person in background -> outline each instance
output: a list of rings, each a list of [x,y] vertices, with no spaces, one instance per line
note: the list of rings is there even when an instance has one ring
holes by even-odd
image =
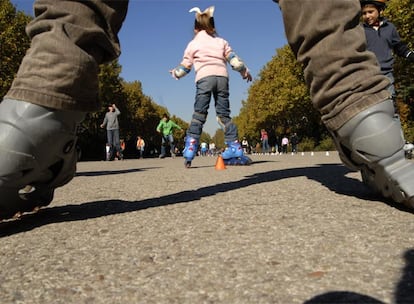
[[[290,141],[292,149],[292,153],[296,153],[295,154],[299,151],[297,151],[297,146],[299,142],[299,139],[296,132],[291,136],[291,137]]]
[[[141,135],[137,137],[136,148],[138,152],[138,157],[139,159],[143,158],[145,149],[145,142]]]
[[[243,137],[243,140],[241,141],[241,145],[245,154],[251,153],[249,151],[249,144],[247,139],[245,138],[247,137]]]
[[[174,138],[173,133],[174,129],[178,129],[181,130],[181,127],[171,120],[167,114],[163,114],[163,116],[158,125],[156,128],[156,131],[161,134],[162,138],[161,148],[161,152],[159,156],[159,158],[164,158],[166,155],[166,146],[169,145],[170,147],[170,152],[172,157],[175,157],[175,151]]]
[[[262,151],[264,153],[266,153],[270,152],[269,141],[269,139],[267,131],[265,129],[261,129],[261,133]]]
[[[396,102],[396,93],[394,83],[395,82],[393,69],[394,61],[394,54],[398,56],[406,59],[411,62],[414,62],[414,51],[409,49],[406,43],[402,42],[398,32],[394,24],[382,16],[383,13],[386,8],[386,0],[360,0],[362,14],[363,26],[367,43],[367,49],[375,54],[376,57],[380,66],[381,72],[389,79],[390,83],[388,89],[394,104],[396,118],[399,119],[399,111]],[[405,151],[412,150],[414,145],[406,141],[404,148]]]
[[[363,26],[367,43],[367,49],[375,54],[376,57],[380,66],[381,71],[390,81],[388,88],[394,101],[396,97],[394,85],[393,64],[394,66],[394,54],[403,58],[405,58],[411,62],[414,62],[414,53],[401,39],[395,25],[385,18],[382,15],[386,7],[386,0],[360,0],[362,14]]]
[[[281,143],[282,149],[282,154],[287,154],[288,150],[289,140],[287,137],[288,136],[284,136],[282,139]]]
[[[207,156],[208,148],[208,144],[205,142],[201,142],[200,146],[200,150],[201,156]]]
[[[118,117],[121,113],[114,103],[108,106],[108,110],[105,115],[104,119],[100,127],[103,128],[106,126],[107,138],[107,142],[113,150],[111,152],[113,156],[109,159],[112,160],[115,156],[119,158],[117,159],[122,159],[122,154],[120,145],[120,141],[119,124]]]
[[[118,159],[123,160],[124,158],[124,152],[126,148],[126,143],[124,139],[120,139],[120,153],[118,155]]]

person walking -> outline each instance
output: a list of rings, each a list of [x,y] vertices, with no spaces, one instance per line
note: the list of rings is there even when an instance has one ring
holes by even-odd
[[[243,150],[238,140],[238,131],[236,126],[232,121],[230,116],[229,85],[227,66],[227,62],[248,82],[253,80],[249,70],[242,60],[235,53],[227,41],[217,35],[213,14],[215,9],[213,5],[202,12],[198,7],[192,8],[189,12],[195,12],[194,33],[194,38],[190,41],[185,50],[183,58],[180,65],[170,71],[171,75],[177,80],[188,74],[193,66],[195,70],[196,94],[192,119],[186,135],[185,146],[183,153],[185,160],[185,166],[189,168],[197,152],[200,138],[202,132],[203,126],[206,121],[211,97],[213,96],[215,100],[215,107],[218,123],[224,131],[225,140],[227,147],[222,154],[223,159],[237,158],[243,156]]]
[[[163,114],[163,116],[158,125],[156,128],[156,131],[161,134],[162,138],[161,148],[161,152],[159,156],[159,158],[164,158],[166,155],[166,146],[169,145],[170,147],[170,152],[172,157],[175,157],[175,151],[174,138],[173,133],[174,129],[178,129],[181,130],[181,127],[171,120],[167,114]]]
[[[270,150],[269,143],[269,139],[267,131],[265,129],[261,129],[261,136],[262,148],[262,152],[265,154],[269,152]]]
[[[250,154],[249,142],[248,141],[246,138],[247,137],[243,137],[241,144],[242,147],[245,154]]]
[[[287,154],[288,150],[289,140],[287,137],[288,136],[284,136],[282,139],[281,143],[282,149],[282,154]]]
[[[108,106],[108,110],[105,115],[104,119],[100,127],[103,128],[106,126],[107,138],[107,142],[109,146],[112,151],[110,152],[111,156],[108,160],[113,160],[116,156],[118,159],[122,159],[122,152],[120,146],[120,141],[119,126],[118,117],[121,113],[114,103]]]

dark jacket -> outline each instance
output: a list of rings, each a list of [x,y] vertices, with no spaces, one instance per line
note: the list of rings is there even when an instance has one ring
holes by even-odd
[[[381,68],[382,73],[385,74],[393,71],[394,58],[393,57],[393,52],[397,55],[405,58],[411,52],[406,44],[402,42],[400,37],[395,26],[390,22],[387,19],[383,18],[381,22],[378,30],[376,30],[372,27],[364,23],[363,26],[365,32],[367,43],[367,50],[372,51],[376,56]]]

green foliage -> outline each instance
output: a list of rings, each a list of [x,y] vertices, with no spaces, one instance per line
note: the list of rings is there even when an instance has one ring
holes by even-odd
[[[221,149],[225,148],[225,146],[224,133],[222,129],[217,129],[216,132],[212,138],[212,142],[214,142],[216,146],[218,152]]]
[[[315,149],[315,139],[306,137],[302,139],[298,145],[298,150],[301,151],[305,152],[314,151]]]
[[[319,131],[321,124],[319,115],[313,108],[311,103],[308,89],[304,81],[303,68],[296,60],[289,46],[285,46],[277,51],[275,56],[266,65],[261,71],[258,79],[250,86],[248,99],[242,103],[242,107],[238,116],[234,119],[239,129],[239,133],[240,137],[246,137],[250,142],[257,141],[260,129],[265,128],[269,135],[269,141],[272,146],[275,142],[277,137],[285,134],[289,135],[294,132],[298,133],[301,137],[313,137],[315,129]]]
[[[334,142],[331,136],[325,136],[319,143],[319,144],[315,149],[315,151],[335,151],[336,149],[336,147]]]
[[[0,67],[1,65],[0,74],[0,99],[7,93],[16,74],[21,61],[30,45],[30,41],[25,32],[25,28],[32,18],[19,11],[11,4],[10,0],[0,0]]]
[[[121,112],[119,117],[120,129],[120,137],[125,140],[126,144],[125,157],[136,157],[136,141],[138,135],[142,136],[146,143],[146,152],[155,156],[155,151],[160,151],[161,139],[161,135],[156,131],[156,127],[164,113],[169,114],[167,109],[157,104],[148,96],[144,95],[140,81],[126,82],[119,76],[121,72],[121,67],[116,60],[110,63],[100,66],[99,81],[99,95],[102,106],[100,110],[94,113],[88,113],[82,125],[79,141],[82,151],[83,160],[90,160],[103,159],[105,155],[106,130],[99,127],[107,111],[107,106],[115,103]],[[182,150],[185,132],[189,125],[178,117],[174,116],[170,118],[184,130],[175,131],[176,146]]]
[[[414,103],[409,101],[410,95],[410,88],[414,87],[414,65],[403,58],[395,56],[394,73],[395,81],[395,85],[399,99],[398,106],[400,112],[402,125],[405,133],[410,137],[409,133],[410,126],[412,123],[414,112]],[[411,51],[414,47],[414,38],[412,34],[412,30],[414,26],[414,19],[413,0],[389,0],[387,3],[387,7],[384,12],[385,17],[391,21],[395,25],[400,36],[403,42],[407,43]]]

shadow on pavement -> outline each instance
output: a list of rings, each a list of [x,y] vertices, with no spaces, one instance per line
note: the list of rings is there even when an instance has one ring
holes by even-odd
[[[394,296],[395,301],[392,303],[399,304],[405,304],[414,303],[414,249],[405,251],[404,258],[406,262],[401,279],[397,285]],[[386,303],[366,295],[361,294],[348,291],[334,291],[315,296],[311,299],[304,302],[304,304],[386,304]]]
[[[344,176],[351,171],[340,164],[324,164],[317,167],[307,167],[263,172],[244,177],[239,180],[230,182],[211,185],[194,190],[189,190],[167,195],[136,201],[113,200],[97,201],[89,202],[78,205],[69,205],[45,208],[34,214],[26,214],[19,220],[0,223],[0,237],[6,236],[22,232],[29,231],[37,227],[53,223],[74,221],[78,221],[111,215],[137,211],[145,209],[175,204],[193,202],[199,200],[204,197],[207,197],[260,183],[272,182],[284,179],[305,176],[309,179],[317,181],[331,190],[339,194],[356,197],[364,200],[379,201],[381,197],[376,196],[362,183],[358,180]],[[411,212],[408,208],[387,203],[403,211]]]
[[[340,164],[324,164],[317,167],[306,167],[272,171],[259,173],[244,177],[239,180],[220,184],[212,185],[193,190],[184,191],[173,194],[137,201],[110,200],[89,202],[78,205],[70,205],[46,208],[35,214],[28,214],[18,221],[4,222],[0,224],[0,237],[3,237],[31,230],[38,227],[54,223],[83,220],[136,211],[173,204],[194,202],[204,197],[212,196],[222,192],[226,192],[261,183],[272,182],[284,179],[305,176],[309,179],[317,181],[331,190],[339,194],[356,197],[365,200],[377,201],[382,199],[376,196],[358,180],[344,176],[352,171]],[[414,303],[414,249],[409,249],[404,256],[406,263],[401,280],[396,286],[395,296],[396,304]],[[333,291],[318,295],[308,300],[303,304],[331,303],[350,304],[385,304],[385,303],[369,296],[349,291]],[[89,172],[79,173],[83,176],[90,176],[108,174],[112,173],[107,171],[100,172]],[[408,213],[413,211],[385,202]],[[126,169],[124,173],[132,172]],[[118,170],[112,174],[119,174]]]
[[[129,169],[123,170],[105,171],[92,171],[78,172],[74,175],[77,176],[99,176],[106,175],[123,174],[136,172],[143,171],[150,169],[157,169],[155,168],[142,168],[138,169]]]

